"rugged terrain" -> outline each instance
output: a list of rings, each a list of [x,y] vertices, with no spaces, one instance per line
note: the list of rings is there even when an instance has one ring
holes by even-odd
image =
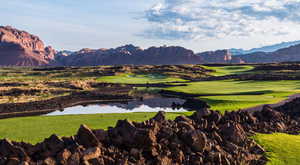
[[[251,111],[242,109],[265,104],[278,103],[299,92],[299,78],[300,72],[298,63],[281,63],[283,64],[235,65],[189,65],[135,66],[131,65],[119,66],[73,67],[4,68],[0,69],[0,77],[2,81],[0,85],[0,110],[1,118],[9,118],[0,120],[0,128],[1,138],[9,138],[13,141],[5,139],[0,141],[0,151],[1,163],[37,163],[52,164],[56,163],[67,164],[77,163],[94,164],[171,164],[195,164],[199,163],[224,164],[264,164],[273,158],[263,144],[261,134],[278,132],[292,134],[297,134],[299,130],[299,113],[297,109],[300,100],[288,99],[283,106],[272,108],[264,105],[262,111]],[[35,116],[78,104],[85,105],[92,101],[98,101],[102,103],[115,102],[126,102],[133,99],[143,99],[144,94],[156,93],[164,96],[185,99],[184,105],[199,112],[167,113],[165,118],[162,112],[148,121],[154,113],[106,114],[100,114],[61,116]],[[79,124],[88,124],[93,129],[83,126],[76,132]],[[58,133],[49,138],[41,140],[54,133]],[[130,118],[132,122],[128,120],[116,120]],[[206,110],[209,106],[213,110]],[[289,143],[294,143],[292,138]],[[271,154],[278,151],[272,150]]]
[[[225,64],[260,63],[270,63],[294,61],[299,61],[300,58],[298,53],[300,48],[297,44],[287,47],[281,46],[284,48],[271,52],[252,51],[248,54],[238,55],[233,55],[232,50],[223,50],[211,51],[199,53],[195,53],[191,50],[178,46],[170,46],[152,47],[145,49],[132,45],[127,45],[109,49],[99,48],[101,49],[90,49],[86,48],[75,52],[69,51],[62,51],[56,52],[51,46],[45,47],[43,42],[38,37],[23,31],[7,26],[0,26],[0,54],[1,60],[0,65],[5,66],[85,66],[108,65],[123,65],[127,64],[140,65],[159,65],[194,64],[199,64],[218,63]]]
[[[169,83],[184,82],[212,76],[209,73],[214,71],[199,65],[187,65],[139,66],[126,65],[124,66],[102,66],[82,68],[63,67],[41,68],[3,68],[0,71],[0,77],[3,82],[0,85],[0,118],[6,118],[10,117],[38,115],[51,112],[55,110],[85,102],[89,102],[96,100],[99,102],[125,102],[134,98],[130,95],[133,88],[140,88],[181,86],[178,84],[171,84]],[[118,81],[123,81],[123,83],[118,83]],[[115,82],[108,81],[113,79]],[[125,83],[126,80],[131,82]]]
[[[253,140],[248,137],[257,132],[264,133],[279,132],[296,133],[300,130],[299,119],[299,112],[296,107],[299,105],[299,99],[274,110],[267,106],[264,107],[262,111],[252,114],[242,111],[226,113],[223,117],[219,112],[202,109],[190,116],[179,116],[174,121],[166,119],[163,112],[159,112],[155,117],[147,121],[139,123],[126,120],[122,120],[118,121],[115,127],[107,130],[91,130],[87,126],[82,125],[75,136],[61,138],[54,135],[35,145],[24,143],[12,142],[6,139],[0,141],[0,148],[1,164],[32,164],[37,163],[53,165],[57,163],[62,164],[135,164],[184,164],[188,165],[197,164],[217,164],[221,165],[232,164],[250,164],[257,165],[266,163],[265,150]]]
[[[43,42],[36,36],[30,34],[24,31],[21,31],[8,26],[0,26],[0,59],[1,57],[0,65],[9,66],[35,66],[46,65],[50,63],[54,59],[55,51],[50,47],[45,47]]]
[[[202,58],[204,62],[202,63],[209,64],[213,63],[212,64],[216,63],[223,64],[228,64],[233,63],[240,64],[245,63],[241,58],[237,56],[233,56],[231,52],[228,50],[219,50],[215,51],[212,51],[200,53],[196,54]]]
[[[100,65],[123,65],[127,64],[142,65],[152,65],[183,64],[198,64],[204,62],[201,58],[193,53],[193,51],[186,49],[182,47],[151,47],[144,50],[138,47],[131,45],[127,45],[113,49],[100,49],[96,50],[88,49],[83,49],[77,52],[73,52],[71,55],[65,56],[58,56],[57,60],[60,65],[69,66],[88,66],[93,65],[91,66]]]
[[[288,62],[295,62],[300,61],[300,53],[299,55],[300,49],[300,45],[296,45],[286,48],[280,49],[274,52],[268,52],[270,53],[262,52],[257,52],[245,55],[241,55],[237,56],[247,63],[269,63]]]

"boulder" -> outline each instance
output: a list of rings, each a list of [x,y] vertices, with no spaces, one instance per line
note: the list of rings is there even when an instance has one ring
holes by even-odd
[[[81,158],[85,161],[90,161],[88,160],[99,158],[101,155],[101,149],[98,147],[92,147],[94,148],[90,148],[84,151],[83,154],[83,158]]]
[[[165,112],[164,111],[160,111],[156,114],[157,115],[153,117],[152,120],[154,120],[158,122],[160,122],[165,121],[166,117],[165,119]]]
[[[241,144],[245,142],[243,141],[247,138],[246,134],[243,129],[241,125],[237,123],[233,122],[231,122],[224,124],[220,129],[220,131],[223,136],[227,140],[231,141],[236,144]]]
[[[86,148],[96,147],[96,146],[100,145],[100,143],[96,136],[95,135],[92,131],[93,130],[89,129],[86,125],[81,125],[77,133],[76,138],[77,142],[81,145],[82,145]]]
[[[260,116],[261,114],[261,117],[267,121],[279,121],[283,120],[283,115],[279,112],[270,107],[271,106],[265,105],[262,110]]]
[[[127,120],[119,120],[116,125],[116,128],[109,130],[109,135],[112,140],[116,145],[135,146],[135,136],[137,133],[137,129],[134,124],[130,121],[126,119]]]
[[[159,165],[168,165],[172,164],[172,160],[166,156],[159,156],[157,159],[157,160],[156,164]]]
[[[51,157],[49,157],[45,159],[42,163],[44,165],[56,165],[57,164],[55,159]]]
[[[180,122],[181,121],[186,122],[192,124],[193,122],[194,121],[186,116],[181,115],[181,116],[176,117],[175,120],[176,122]]]
[[[183,121],[179,121],[177,125],[178,125],[179,128],[183,128],[187,130],[195,130],[194,126],[191,124],[187,122]]]
[[[93,132],[99,141],[102,142],[108,141],[109,137],[108,136],[108,132],[102,129],[97,129],[99,130],[93,130]]]
[[[49,137],[50,138],[45,139],[44,144],[46,145],[49,152],[54,153],[55,156],[56,154],[56,153],[63,150],[65,146],[64,145],[64,141],[56,135],[53,135]]]
[[[14,145],[11,141],[7,139],[4,139],[0,141],[0,157],[17,157],[21,154],[22,155],[26,155],[26,153],[23,153],[25,152],[21,150],[14,146]]]
[[[79,153],[75,152],[77,153],[72,154],[70,158],[68,159],[68,163],[66,164],[71,165],[79,165],[80,163],[80,157]]]
[[[192,115],[192,117],[193,119],[199,121],[200,121],[207,117],[211,114],[211,111],[209,109],[205,108],[202,109],[197,111]]]
[[[57,156],[57,159],[58,163],[63,164],[61,165],[66,165],[68,160],[71,156],[72,154],[68,149],[64,149],[64,150],[60,152]]]
[[[208,141],[207,137],[206,136],[203,132],[196,130],[195,131],[191,131],[185,134],[183,138],[183,139],[194,151],[199,152],[203,152],[205,149],[207,145]]]

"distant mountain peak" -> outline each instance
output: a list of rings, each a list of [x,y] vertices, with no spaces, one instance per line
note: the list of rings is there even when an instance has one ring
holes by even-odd
[[[25,31],[22,31],[9,26],[0,26],[0,65],[11,66],[29,66],[52,65],[75,66],[115,65],[133,64],[134,65],[164,65],[168,64],[172,65],[179,64],[192,64],[215,63],[259,63],[282,62],[300,61],[300,41],[284,42],[277,44],[249,50],[237,49],[211,51],[195,54],[193,51],[180,46],[153,46],[146,49],[141,48],[132,44],[124,45],[116,48],[104,49],[105,48],[95,49],[85,48],[78,51],[63,51],[57,52],[50,46],[46,47],[40,38]]]
[[[234,49],[229,49],[230,51],[233,55],[237,55],[250,54],[256,52],[266,52],[266,53],[270,52],[274,52],[280,49],[287,48],[291,46],[297,45],[300,44],[300,40],[298,40],[296,41],[282,42],[277,44],[265,46],[259,48],[255,48],[248,50],[241,49],[237,49],[233,48]]]
[[[42,41],[38,37],[27,32],[16,29],[10,26],[0,26],[0,59],[1,57],[0,65],[9,65],[26,66],[30,66],[45,65],[54,59],[55,50],[51,46],[46,47]]]

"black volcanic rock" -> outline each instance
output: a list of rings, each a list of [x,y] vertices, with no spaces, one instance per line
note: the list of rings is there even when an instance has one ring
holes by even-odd
[[[293,101],[275,109],[265,106],[264,110],[251,113],[244,111],[239,111],[227,112],[223,115],[216,111],[212,111],[207,109],[203,112],[199,111],[190,116],[179,116],[174,120],[167,120],[164,112],[159,112],[154,118],[141,122],[134,122],[126,119],[117,121],[116,127],[109,127],[108,130],[92,130],[86,126],[82,125],[75,136],[61,138],[54,135],[35,145],[24,143],[20,143],[4,139],[0,140],[0,164],[27,164],[60,164],[64,165],[75,164],[125,164],[129,165],[156,164],[160,165],[164,164],[189,165],[205,164],[216,165],[226,165],[230,164],[237,165],[243,164],[252,165],[262,165],[267,163],[266,150],[251,138],[256,133],[272,133],[276,132],[298,134],[300,129],[299,124],[299,98]]]

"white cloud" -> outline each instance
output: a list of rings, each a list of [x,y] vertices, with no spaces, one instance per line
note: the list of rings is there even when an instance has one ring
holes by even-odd
[[[300,1],[298,0],[226,0],[165,0],[156,4],[145,12],[145,19],[152,24],[151,28],[146,30],[143,35],[148,37],[168,39],[195,39],[222,38],[228,36],[249,36],[262,34],[281,35],[288,34],[294,32],[300,28],[300,14],[299,10],[300,6]]]

